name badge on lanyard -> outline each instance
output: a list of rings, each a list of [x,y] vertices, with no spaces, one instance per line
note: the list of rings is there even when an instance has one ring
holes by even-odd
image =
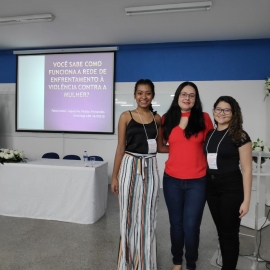
[[[223,136],[219,142],[217,146],[216,153],[208,153],[208,145],[210,140],[214,133],[215,133],[216,129],[215,129],[211,135],[208,141],[206,146],[207,156],[207,162],[210,170],[211,169],[218,169],[217,166],[217,155],[219,147],[219,146],[221,142],[224,138],[228,131],[227,129],[226,133]]]
[[[217,166],[217,153],[207,153],[207,160],[209,168],[210,169],[218,169]]]
[[[158,131],[156,121],[154,115],[150,112],[152,116],[155,123],[156,131],[157,132],[156,137],[155,139],[148,139],[148,137],[145,126],[143,122],[139,112],[136,110],[138,114],[143,125],[143,126],[147,140],[148,146],[148,154],[155,154],[157,151],[157,143],[156,139],[158,135]]]
[[[157,152],[157,144],[156,139],[149,139],[147,140],[148,144],[148,154],[153,154]]]

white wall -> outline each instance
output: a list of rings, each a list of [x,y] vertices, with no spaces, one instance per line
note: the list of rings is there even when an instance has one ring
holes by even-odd
[[[51,151],[57,152],[62,157],[67,154],[76,154],[82,156],[83,151],[87,150],[89,155],[101,155],[109,164],[109,181],[110,183],[115,151],[117,144],[117,135],[73,134],[41,133],[35,133],[15,132],[15,84],[0,84],[0,148],[9,148],[13,149],[24,150],[26,155],[30,159],[40,158],[43,153]],[[222,95],[229,95],[234,97],[239,103],[242,109],[244,120],[244,128],[249,134],[253,140],[260,138],[270,143],[270,125],[267,119],[267,111],[269,116],[270,97],[264,102],[264,80],[257,80],[255,81],[213,81],[195,82],[199,88],[204,110],[212,116],[211,110],[214,103],[217,98]],[[170,105],[172,98],[171,96],[181,82],[160,82],[155,83],[156,91],[156,97],[154,101],[160,106],[154,107],[160,115],[164,114]],[[117,104],[115,113],[116,123],[116,127],[119,116],[123,111],[136,108],[133,96],[134,86],[134,82],[130,83],[116,83],[116,98],[119,101],[125,101],[134,107],[123,107]],[[158,154],[158,163],[161,178],[167,154]]]

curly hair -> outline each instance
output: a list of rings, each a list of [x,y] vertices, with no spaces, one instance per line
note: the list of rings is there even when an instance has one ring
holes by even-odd
[[[241,109],[238,103],[233,97],[229,96],[220,96],[214,104],[214,110],[218,104],[218,103],[223,102],[224,102],[228,103],[231,107],[232,111],[232,117],[230,121],[228,129],[229,129],[229,134],[232,139],[235,143],[239,143],[243,138],[244,135],[243,130],[242,123],[243,125],[243,119]],[[218,124],[215,119],[214,121],[216,125]]]

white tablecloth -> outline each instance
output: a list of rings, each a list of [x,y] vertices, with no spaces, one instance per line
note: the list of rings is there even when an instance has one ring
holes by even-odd
[[[108,162],[97,161],[93,167],[85,167],[82,161],[70,160],[41,159],[25,163],[7,163],[3,165],[0,164],[0,215],[44,219],[71,222],[85,224],[91,224],[97,221],[104,215],[107,205],[108,181]]]

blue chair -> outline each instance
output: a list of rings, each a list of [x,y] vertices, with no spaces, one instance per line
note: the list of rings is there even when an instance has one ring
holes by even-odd
[[[57,153],[53,152],[47,152],[49,153],[45,153],[42,157],[42,158],[55,159],[59,159],[59,155]]]
[[[102,157],[98,156],[88,156],[88,160],[90,160],[91,157],[95,157],[95,161],[104,161]]]
[[[81,160],[81,158],[77,155],[67,155],[63,157],[63,159],[74,160]]]

